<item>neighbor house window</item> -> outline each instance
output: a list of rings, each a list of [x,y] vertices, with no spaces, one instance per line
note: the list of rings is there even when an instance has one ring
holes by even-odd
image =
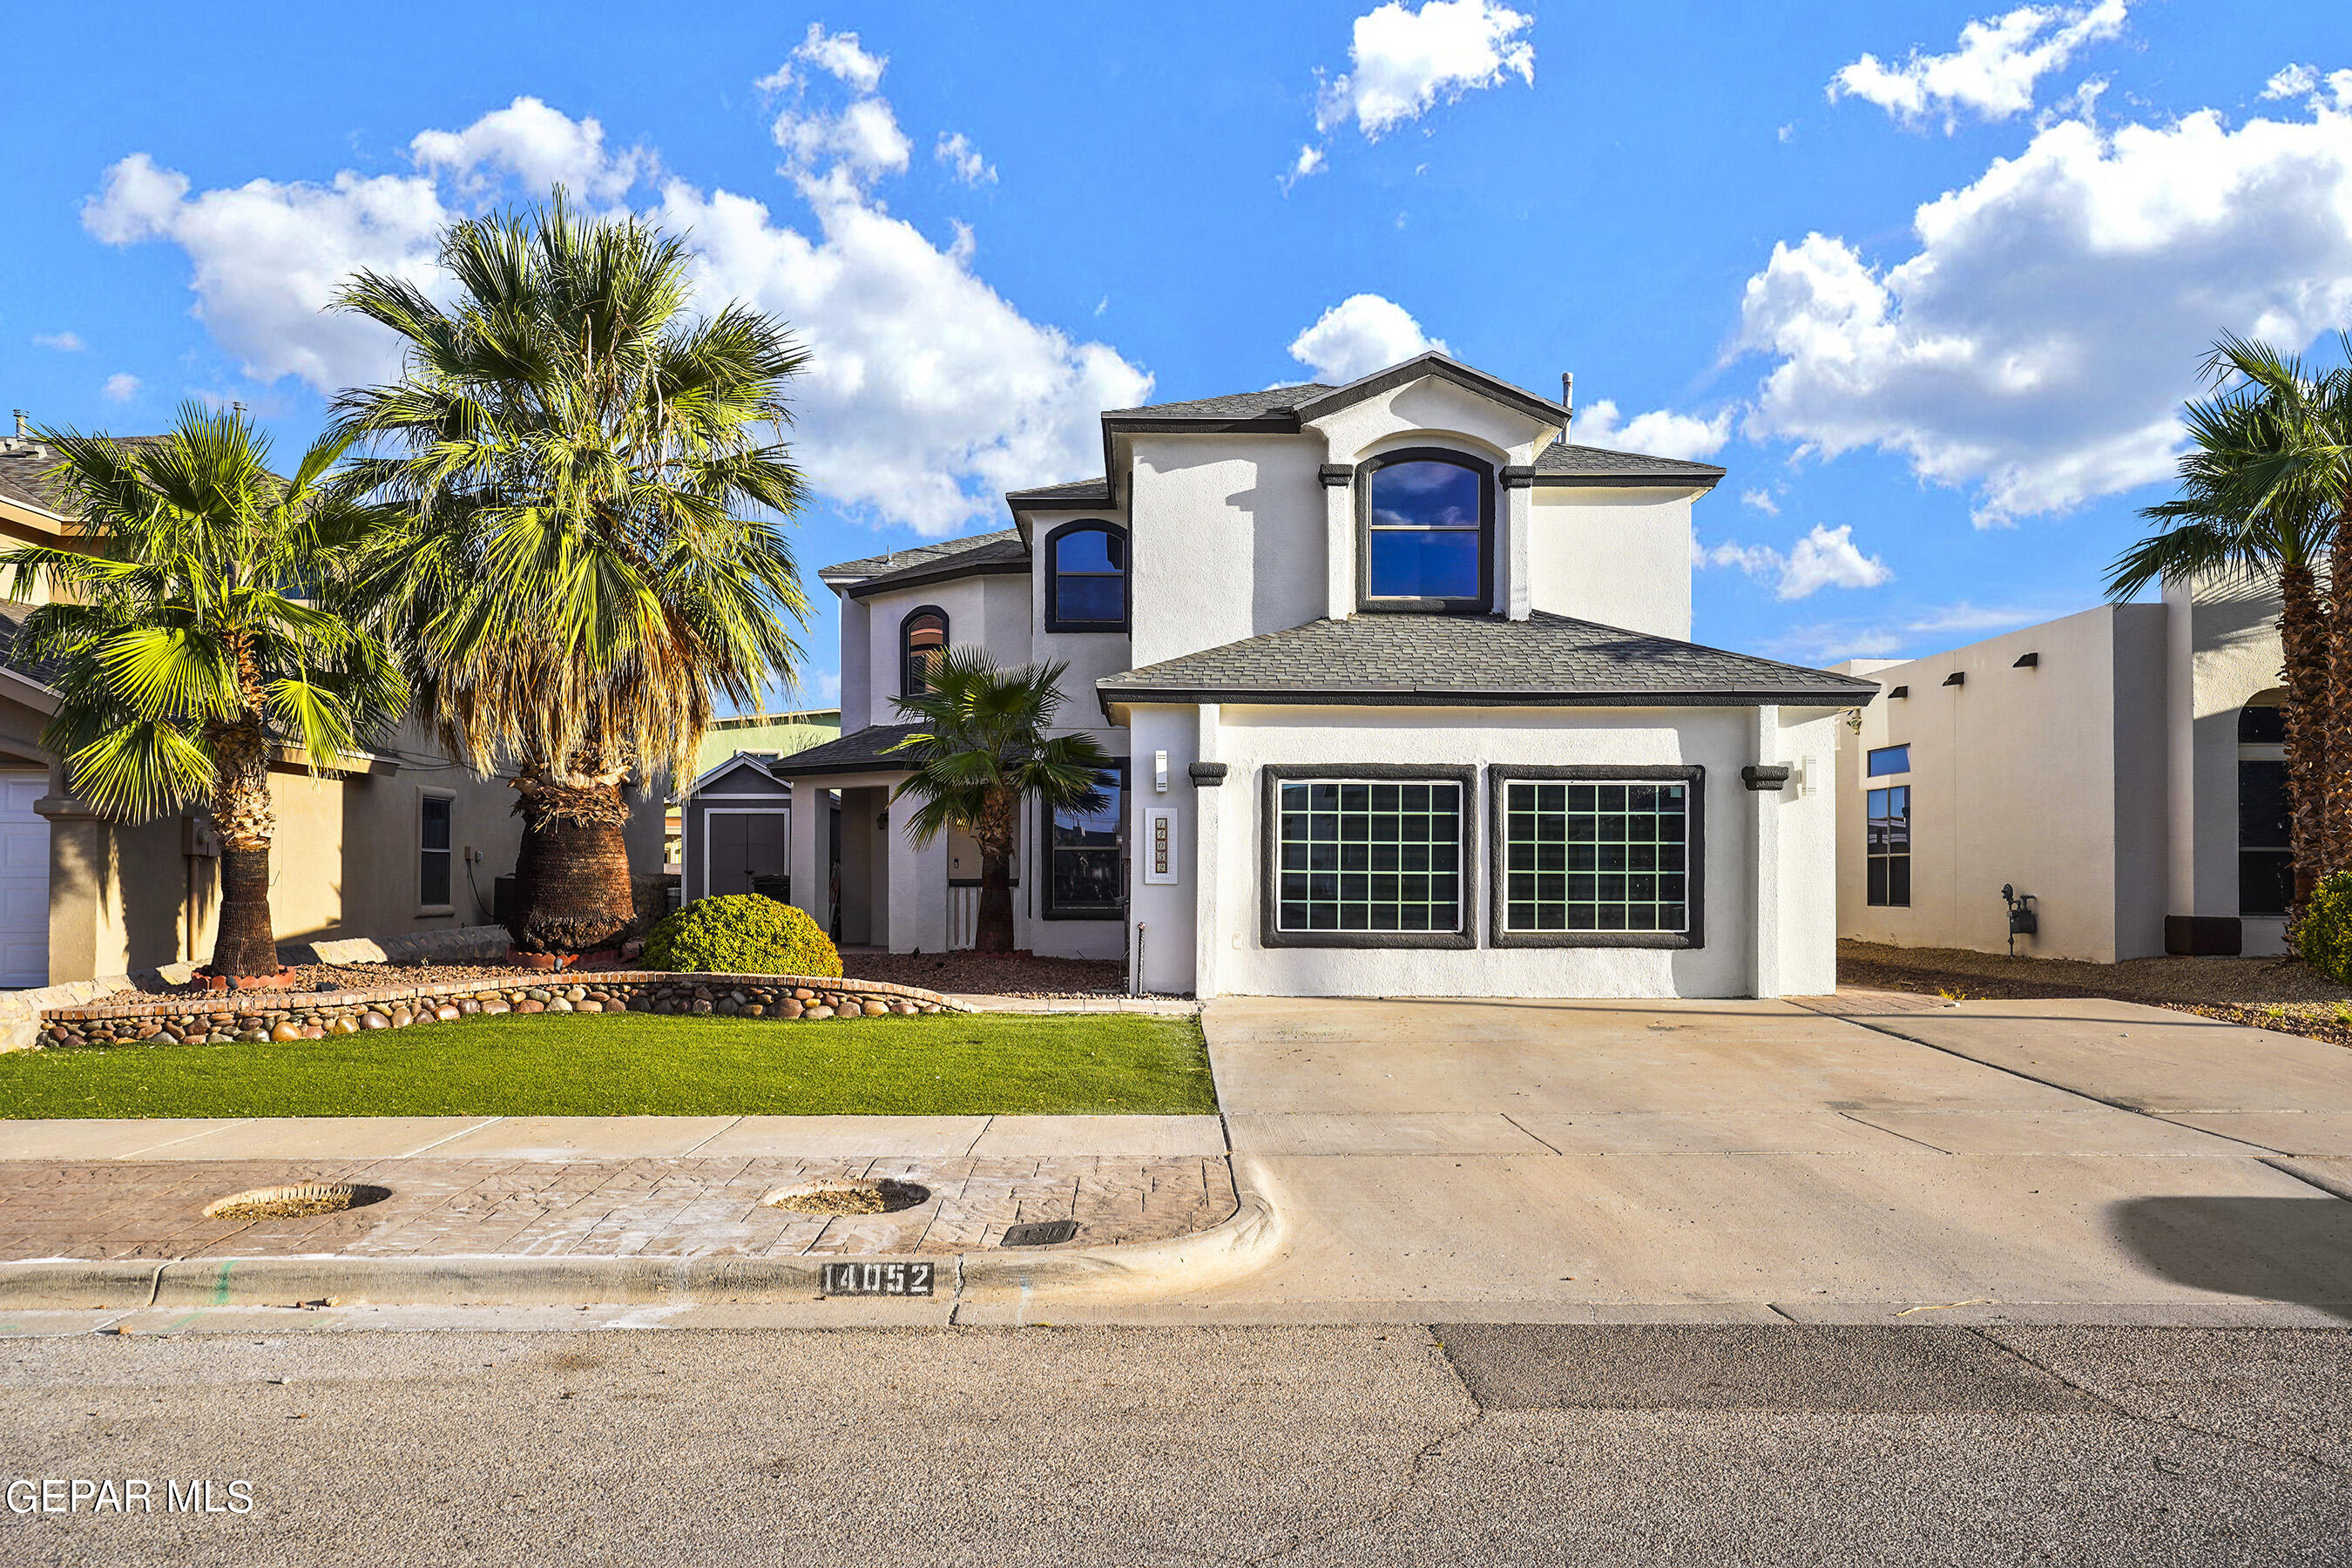
[[[1111,524],[1092,522],[1066,525],[1047,536],[1045,554],[1047,596],[1046,629],[1050,631],[1118,630],[1126,627],[1128,616],[1127,537]]]
[[[1909,907],[1911,899],[1911,787],[1893,786],[1868,790],[1866,815],[1866,904],[1873,906]]]
[[[944,611],[934,606],[925,606],[909,613],[901,623],[901,697],[909,698],[919,697],[929,691],[929,672],[931,660],[946,649],[949,637],[949,618]]]
[[[1371,459],[1361,480],[1360,601],[1367,609],[1485,610],[1489,603],[1493,495],[1492,470],[1454,454],[1417,447]]]
[[[1125,913],[1127,884],[1124,823],[1126,763],[1099,776],[1100,805],[1092,809],[1059,807],[1051,810],[1046,838],[1045,917],[1066,919],[1117,919]]]
[[[1285,784],[1281,790],[1277,927],[1286,931],[1456,931],[1463,927],[1461,844],[1462,785],[1448,781],[1391,782],[1334,780]]]
[[[2238,728],[2239,902],[2242,915],[2273,917],[2286,915],[2292,901],[2295,878],[2292,847],[2292,807],[2284,756],[2284,712],[2279,693],[2259,694],[2240,711]]]
[[[419,906],[428,908],[450,906],[453,899],[453,869],[452,825],[454,801],[449,796],[427,795],[420,796]]]
[[[1867,775],[1874,777],[1907,773],[1910,770],[1907,743],[1900,745],[1874,749],[1867,752]]]

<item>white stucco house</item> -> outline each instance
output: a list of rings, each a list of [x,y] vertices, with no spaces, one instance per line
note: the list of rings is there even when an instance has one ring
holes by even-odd
[[[976,643],[1004,663],[1067,660],[1068,722],[1090,730],[1120,762],[1101,813],[1026,820],[1016,876],[1017,944],[1041,953],[1127,959],[1142,989],[1193,994],[1729,996],[1833,988],[1838,794],[1825,785],[1841,714],[1874,696],[1873,682],[1691,644],[1692,508],[1723,469],[1574,444],[1564,405],[1432,353],[1338,387],[1313,384],[1103,414],[1104,477],[1008,494],[1013,528],[833,566],[821,574],[841,599],[843,738],[770,765],[794,791],[839,790],[838,848],[829,864],[815,810],[792,816],[793,898],[850,942],[930,951],[969,943],[979,870],[968,841],[915,849],[893,822],[897,697],[920,682],[929,649]]]
[[[2276,590],[2267,584],[2209,580],[2167,584],[2161,602],[2108,605],[1910,661],[1850,661],[1838,668],[1878,680],[1885,695],[1840,732],[1840,934],[1897,945],[2005,951],[2011,935],[2001,887],[2032,897],[2035,931],[2016,940],[2018,953],[2105,962],[2166,954],[2281,954],[2294,873],[2289,846]]]

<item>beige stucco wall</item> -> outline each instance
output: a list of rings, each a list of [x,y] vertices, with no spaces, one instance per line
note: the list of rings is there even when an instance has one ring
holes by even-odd
[[[1885,693],[1907,685],[1908,698],[1883,697],[1861,710],[1861,728],[1840,734],[1837,789],[1845,808],[1838,848],[1841,934],[1903,945],[2007,951],[2002,884],[2036,896],[2040,933],[2018,940],[2019,953],[2105,962],[2161,952],[2168,900],[2165,608],[2158,605],[2107,605],[1936,655],[1870,670]],[[1912,904],[1906,909],[1865,903],[1864,803],[1869,787],[1906,784],[1912,788]],[[1910,746],[1910,773],[1872,779],[1864,771],[1867,752],[1897,743]],[[2014,667],[2027,652],[2040,656],[2035,667]],[[1943,684],[1957,670],[1967,678],[1960,687]]]
[[[1538,487],[1534,491],[1529,545],[1532,608],[1686,642],[1692,632],[1692,491],[1660,489]]]

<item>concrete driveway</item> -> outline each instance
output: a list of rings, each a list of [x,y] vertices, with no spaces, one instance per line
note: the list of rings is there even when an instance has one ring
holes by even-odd
[[[2352,1320],[2352,1205],[2332,1193],[2352,1194],[2352,1053],[2317,1042],[2108,1001],[1942,1004],[1931,998],[1852,994],[1808,1002],[1217,1001],[1204,1019],[1240,1179],[1273,1197],[1286,1226],[1280,1259],[1248,1281],[1164,1310],[1166,1321],[1363,1320],[2313,1322]]]

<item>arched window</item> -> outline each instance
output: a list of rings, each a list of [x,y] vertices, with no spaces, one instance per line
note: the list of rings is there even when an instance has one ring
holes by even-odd
[[[2284,916],[2292,900],[2294,880],[2291,827],[2292,807],[2285,764],[2284,691],[2273,689],[2255,695],[2240,712],[2238,725],[2239,900],[2242,916]]]
[[[901,697],[913,698],[929,690],[928,672],[930,660],[949,646],[949,617],[941,608],[926,605],[910,612],[901,623]]]
[[[1360,605],[1368,610],[1484,611],[1490,605],[1494,476],[1490,468],[1465,455],[1439,448],[1411,448],[1381,455],[1364,464],[1360,480]]]
[[[1048,535],[1045,545],[1046,631],[1113,631],[1125,629],[1128,623],[1128,565],[1126,534],[1115,525],[1096,521],[1065,525]]]

